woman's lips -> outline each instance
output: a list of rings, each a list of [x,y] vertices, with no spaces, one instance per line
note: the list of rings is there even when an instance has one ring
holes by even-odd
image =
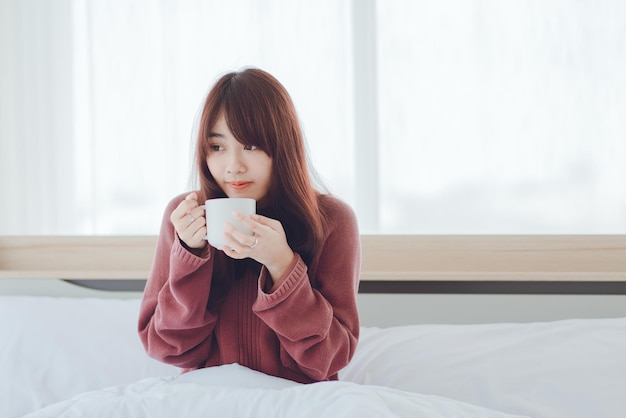
[[[245,189],[249,187],[252,183],[253,182],[232,182],[228,183],[229,186],[230,187],[235,190],[240,191]]]

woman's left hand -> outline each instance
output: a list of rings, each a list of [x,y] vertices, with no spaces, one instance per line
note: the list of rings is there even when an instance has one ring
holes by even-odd
[[[244,233],[235,228],[232,224],[227,222],[226,235],[227,245],[222,249],[230,258],[238,259],[251,258],[266,266],[274,282],[282,276],[293,260],[294,254],[287,242],[285,233],[280,221],[255,214],[247,218],[236,212],[235,217],[254,232],[252,236]]]

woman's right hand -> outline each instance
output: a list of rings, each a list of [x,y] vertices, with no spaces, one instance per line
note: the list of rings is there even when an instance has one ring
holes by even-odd
[[[171,214],[170,219],[180,239],[190,248],[196,249],[206,247],[207,241],[203,238],[207,235],[206,224],[206,220],[204,214],[204,210],[197,202],[198,197],[196,192],[193,192],[186,196],[186,197]]]

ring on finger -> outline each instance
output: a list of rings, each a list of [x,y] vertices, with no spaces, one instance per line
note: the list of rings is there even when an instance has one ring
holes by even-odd
[[[190,223],[193,223],[196,219],[196,217],[192,216],[194,215],[188,214],[188,217],[190,221]]]
[[[248,247],[251,249],[257,248],[256,247],[258,243],[258,239],[255,235],[255,240],[253,244]]]

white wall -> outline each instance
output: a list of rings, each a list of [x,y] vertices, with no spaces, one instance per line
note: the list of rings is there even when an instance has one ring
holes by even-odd
[[[454,295],[438,295],[432,294],[400,295],[360,294],[358,300],[362,325],[384,327],[388,326],[427,323],[447,323],[451,324],[474,323],[543,321],[576,318],[626,317],[626,295]],[[85,289],[57,280],[28,279],[16,280],[0,280],[0,295],[23,295],[113,298],[141,298],[141,292],[110,292]]]
[[[626,295],[458,295],[454,294],[446,295],[429,294],[409,295],[385,295],[363,294],[358,296],[362,323],[366,326],[386,326],[425,323],[447,323],[451,324],[505,322],[525,322],[580,318],[626,317]]]

